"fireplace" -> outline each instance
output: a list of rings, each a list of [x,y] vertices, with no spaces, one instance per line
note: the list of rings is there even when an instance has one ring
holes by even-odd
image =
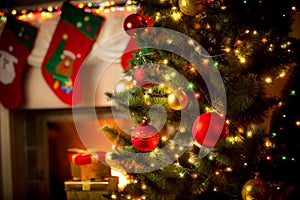
[[[111,149],[112,144],[100,130],[101,126],[105,124],[116,125],[130,128],[131,124],[127,120],[120,118],[111,112],[111,107],[101,107],[99,108],[82,108],[76,109],[76,115],[74,119],[74,110],[70,109],[22,110],[11,111],[11,125],[12,167],[13,191],[14,199],[31,199],[29,200],[42,199],[65,199],[64,182],[72,178],[67,157],[67,152],[68,148],[77,148],[82,149],[93,148],[102,151],[107,151]]]

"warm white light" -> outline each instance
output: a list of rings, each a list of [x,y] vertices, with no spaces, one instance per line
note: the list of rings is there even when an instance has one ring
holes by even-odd
[[[267,140],[265,144],[267,148],[268,147],[271,147],[272,145],[271,141]]]
[[[125,186],[129,184],[130,182],[129,176],[126,173],[119,170],[113,169],[112,167],[111,172],[112,176],[115,176],[119,177],[119,182],[118,187],[122,189],[126,187]]]
[[[184,133],[186,131],[185,127],[180,127],[179,131],[181,132],[179,133]]]
[[[12,10],[11,13],[12,15],[16,15],[17,13],[17,11],[16,10]]]
[[[232,168],[231,167],[227,167],[225,170],[225,171],[230,172],[232,172]]]
[[[181,18],[181,12],[174,11],[171,16],[172,16],[173,20],[175,21],[179,21]]]
[[[287,72],[283,71],[279,74],[280,79],[281,78],[285,77],[286,73]]]
[[[268,83],[272,83],[272,78],[271,77],[267,77],[266,79],[265,77],[265,82]]]
[[[240,60],[241,63],[245,63],[246,61],[247,60],[243,57],[241,57]]]
[[[232,50],[228,47],[223,50],[228,53]]]
[[[247,137],[252,137],[253,136],[253,132],[252,131],[248,131],[247,133]]]
[[[147,186],[144,184],[142,184],[142,188],[143,190],[147,189]]]

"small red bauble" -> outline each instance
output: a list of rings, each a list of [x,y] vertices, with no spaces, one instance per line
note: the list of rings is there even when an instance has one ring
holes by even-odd
[[[145,77],[145,72],[144,68],[136,68],[134,71],[134,79],[137,86],[141,86],[142,87],[147,88],[151,87],[152,83],[152,81],[151,80],[147,80]]]
[[[129,36],[133,32],[129,30],[132,30],[138,28],[147,27],[147,22],[143,16],[139,14],[131,14],[127,16],[124,21],[123,26],[123,27],[125,31],[129,31]]]
[[[227,126],[226,121],[225,123],[225,118],[219,115],[218,113],[214,112],[209,112],[202,114],[195,120],[192,128],[192,132],[195,139],[198,144],[208,147],[214,147],[219,140],[220,138],[224,138],[228,135]]]
[[[133,131],[131,136],[131,140],[134,147],[139,150],[145,152],[153,150],[158,144],[159,142],[159,135],[156,128],[154,126],[146,124],[141,124],[136,127]]]

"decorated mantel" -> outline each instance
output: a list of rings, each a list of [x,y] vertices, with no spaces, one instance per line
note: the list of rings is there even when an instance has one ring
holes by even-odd
[[[129,40],[129,36],[124,33],[123,22],[126,17],[136,10],[136,6],[124,2],[120,3],[112,1],[100,3],[61,3],[43,8],[39,7],[32,9],[13,10],[8,13],[0,12],[1,21],[0,26],[1,39],[0,46],[0,92],[1,90],[0,101],[5,108],[12,109],[24,108],[29,109],[68,108],[72,106],[84,107],[95,106],[111,106],[105,97],[104,93],[110,90],[122,74],[123,69],[122,56]]]
[[[11,162],[12,158],[11,148],[10,110],[42,110],[78,107],[104,107],[111,106],[111,102],[106,99],[105,92],[111,90],[122,75],[125,68],[128,64],[127,59],[132,56],[130,52],[126,53],[126,48],[134,45],[128,35],[124,33],[123,23],[127,16],[135,12],[138,6],[123,1],[103,1],[103,3],[82,3],[78,2],[69,2],[59,3],[44,7],[22,8],[0,13],[0,110],[1,128],[0,132],[1,140],[1,159],[7,161],[2,163],[0,169],[5,172],[0,180],[6,183],[2,190],[4,199],[12,199],[14,187]],[[102,193],[110,189],[114,189],[122,183],[122,178],[116,178],[116,171],[107,172],[104,177],[93,173],[97,167],[102,165],[89,162],[84,164],[80,158],[93,158],[91,153],[81,151],[73,157],[79,159],[79,165],[75,165],[75,170],[84,169],[81,175],[87,175],[89,179],[99,178],[93,185],[81,184],[79,190],[87,191],[96,189]],[[72,190],[78,186],[78,180],[71,180],[66,182],[66,188]],[[72,162],[71,158],[69,169],[73,173]],[[71,192],[67,195],[76,195],[76,192]],[[86,182],[87,178],[81,178]]]

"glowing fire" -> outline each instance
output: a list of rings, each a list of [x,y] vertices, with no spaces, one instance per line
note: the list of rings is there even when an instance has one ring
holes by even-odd
[[[125,174],[127,173],[118,169],[113,169],[112,167],[111,172],[112,176],[116,176],[119,177],[119,181],[118,188],[121,189],[125,188],[125,186],[129,184],[131,182],[130,179],[129,175]]]

